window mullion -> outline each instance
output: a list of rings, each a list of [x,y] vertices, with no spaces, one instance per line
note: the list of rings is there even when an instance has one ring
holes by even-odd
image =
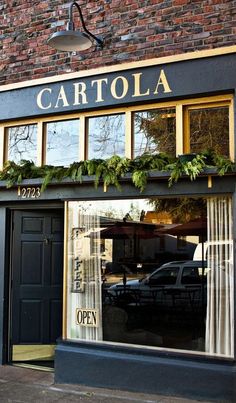
[[[133,152],[132,147],[133,143],[132,138],[133,140],[133,133],[132,126],[133,128],[132,119],[132,112],[130,111],[126,111],[125,116],[126,120],[125,121],[125,156],[128,158],[132,158],[133,156]]]
[[[37,126],[38,131],[37,136],[37,164],[38,166],[42,166],[43,164],[43,158],[44,144],[43,127],[43,123],[44,122],[40,121]]]
[[[78,158],[79,156],[79,161],[82,161],[86,159],[87,152],[86,147],[86,121],[85,116],[81,116],[80,119],[80,132],[79,153]]]
[[[0,169],[3,169],[4,162],[4,158],[5,142],[6,138],[5,133],[4,127],[2,127],[4,126],[0,127]]]
[[[189,111],[187,107],[183,109],[183,130],[183,154],[185,153],[189,153],[190,151],[190,128]]]
[[[184,153],[184,142],[183,123],[183,106],[182,104],[178,104],[177,106],[176,104],[176,156],[180,155]]]
[[[234,161],[235,161],[235,149],[234,132],[234,102],[233,99],[229,106],[229,155],[231,160]]]

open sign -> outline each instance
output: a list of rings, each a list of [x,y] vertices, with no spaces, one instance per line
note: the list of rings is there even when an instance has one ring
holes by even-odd
[[[98,310],[94,309],[85,309],[81,308],[76,310],[76,323],[81,326],[90,327],[98,327],[99,325],[99,319]]]

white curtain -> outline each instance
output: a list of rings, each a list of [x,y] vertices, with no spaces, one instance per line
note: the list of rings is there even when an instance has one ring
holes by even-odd
[[[207,261],[207,268],[208,272],[207,279],[207,304],[206,327],[206,353],[229,356],[233,356],[234,326],[233,298],[234,292],[233,281],[234,275],[233,252],[232,217],[232,199],[229,197],[214,197],[207,200],[208,222]]]
[[[102,340],[102,316],[101,312],[102,306],[102,293],[101,264],[99,240],[99,215],[90,211],[90,204],[87,202],[68,202],[68,284],[67,315],[67,334],[68,338],[90,340]],[[98,326],[89,327],[80,325],[76,322],[76,313],[77,309],[90,310],[96,310],[98,317]],[[79,264],[79,268],[81,273],[80,277],[82,280],[78,281],[76,277],[76,264]]]

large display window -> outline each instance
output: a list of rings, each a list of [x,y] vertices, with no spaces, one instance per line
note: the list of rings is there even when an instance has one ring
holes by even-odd
[[[203,198],[148,199],[93,201],[72,201],[67,203],[66,213],[67,223],[66,305],[64,321],[66,328],[63,338],[75,340],[102,341],[144,346],[154,348],[169,349],[232,357],[233,353],[234,322],[233,303],[233,248],[232,225],[232,201],[230,197],[209,197]]]

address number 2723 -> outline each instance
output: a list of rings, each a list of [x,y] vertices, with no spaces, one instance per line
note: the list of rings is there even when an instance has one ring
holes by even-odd
[[[36,199],[41,197],[41,191],[40,187],[20,187],[19,185],[18,190],[18,196],[22,198],[23,199]]]

